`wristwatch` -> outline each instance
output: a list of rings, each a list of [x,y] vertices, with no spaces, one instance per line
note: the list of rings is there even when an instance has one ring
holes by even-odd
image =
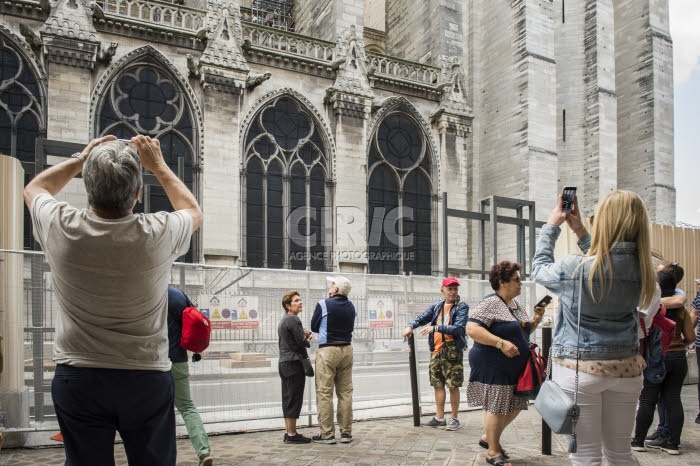
[[[70,157],[78,159],[81,163],[84,163],[85,159],[81,152],[77,152],[73,154]]]
[[[500,350],[500,348],[501,350],[504,342],[504,340],[500,339],[502,340],[499,340],[496,344],[496,348]]]

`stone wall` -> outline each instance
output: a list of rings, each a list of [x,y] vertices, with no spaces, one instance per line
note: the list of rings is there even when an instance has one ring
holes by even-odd
[[[409,60],[427,62],[434,60],[441,54],[453,56],[462,56],[464,49],[463,12],[464,2],[456,0],[427,0],[418,2],[410,0],[386,0],[386,15],[387,53]]]
[[[638,1],[627,0],[615,2],[615,61],[618,96],[618,136],[617,140],[618,160],[618,187],[635,191],[645,200],[651,216],[663,221],[675,221],[675,200],[673,146],[673,84],[672,43],[669,31],[667,0],[650,0]]]
[[[583,38],[585,19],[585,7],[584,2],[556,0],[555,5],[554,21],[555,31],[555,51],[557,90],[557,108],[556,135],[558,162],[557,192],[561,192],[565,186],[577,186],[579,190],[579,199],[583,201],[586,188],[582,178],[585,164],[584,150],[586,111],[584,92],[585,64],[585,48]],[[592,206],[585,206],[581,203],[581,208],[587,208]]]
[[[364,26],[364,0],[321,0],[319,1],[296,1],[294,7],[295,28],[296,32],[321,39],[334,41],[339,35],[343,35],[350,25]]]

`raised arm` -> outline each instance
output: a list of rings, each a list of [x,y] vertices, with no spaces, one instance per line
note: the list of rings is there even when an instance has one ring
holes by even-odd
[[[25,203],[30,210],[32,201],[39,194],[47,193],[54,196],[62,190],[69,181],[82,171],[83,166],[83,162],[77,158],[70,158],[41,172],[28,183],[23,192]],[[94,147],[104,142],[115,140],[115,136],[109,135],[104,137],[94,139],[84,148],[80,154],[83,160],[87,158]]]
[[[136,136],[130,140],[137,148],[140,160],[143,167],[151,171],[156,177],[164,189],[169,200],[176,211],[181,211],[186,212],[193,218],[193,231],[197,230],[201,225],[203,221],[203,215],[201,209],[194,196],[181,180],[176,176],[165,162],[160,147],[159,141],[146,136]]]

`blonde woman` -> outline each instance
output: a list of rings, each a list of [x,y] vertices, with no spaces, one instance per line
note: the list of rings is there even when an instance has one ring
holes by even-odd
[[[604,456],[608,464],[617,466],[636,465],[630,443],[638,397],[642,387],[643,361],[638,353],[637,308],[648,308],[655,292],[655,274],[651,259],[650,236],[650,223],[644,202],[634,193],[620,190],[605,196],[597,205],[590,235],[582,223],[577,198],[571,213],[562,212],[562,196],[541,231],[533,261],[532,278],[560,298],[552,346],[553,379],[573,397],[577,354],[579,365],[578,402],[582,411],[576,429],[577,451],[570,456],[573,465],[602,465]],[[565,221],[574,232],[584,255],[571,255],[554,262],[553,249]],[[581,324],[579,329],[577,319],[579,301],[581,305]],[[579,295],[579,276],[583,274],[583,290]]]

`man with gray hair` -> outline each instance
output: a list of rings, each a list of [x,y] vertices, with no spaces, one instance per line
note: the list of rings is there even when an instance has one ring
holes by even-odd
[[[326,278],[330,282],[329,297],[317,303],[311,321],[311,330],[319,334],[315,368],[316,396],[320,434],[312,437],[313,442],[336,444],[335,435],[333,397],[334,387],[338,398],[337,419],[341,434],[340,443],[350,443],[352,439],[352,400],[353,386],[352,382],[353,352],[351,344],[356,316],[356,309],[348,297],[351,287],[349,280],[343,276]]]
[[[136,135],[129,143],[107,136],[92,140],[83,151],[37,175],[24,189],[24,198],[32,216],[34,234],[51,267],[54,295],[59,304],[54,345],[54,360],[57,364],[51,392],[58,421],[64,440],[66,464],[72,466],[114,464],[114,434],[119,430],[130,465],[173,465],[176,461],[175,425],[171,364],[168,358],[167,291],[172,263],[189,249],[191,235],[202,224],[202,213],[193,195],[165,163],[158,140]],[[133,214],[133,208],[140,197],[142,186],[141,166],[153,172],[165,191],[175,211],[150,214]],[[82,170],[90,208],[78,209],[53,197]]]

